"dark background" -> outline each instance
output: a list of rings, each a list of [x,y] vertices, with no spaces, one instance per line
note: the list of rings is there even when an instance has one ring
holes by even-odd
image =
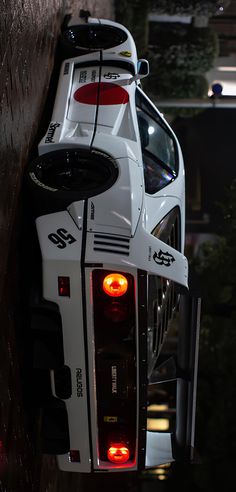
[[[236,170],[235,166],[236,158],[236,143],[235,139],[236,117],[236,109],[221,109],[215,108],[206,110],[192,118],[177,118],[172,125],[173,128],[180,142],[184,157],[185,164],[186,178],[187,220],[187,232],[209,232],[214,233],[217,229],[218,224],[216,203],[225,199],[225,192],[236,176]],[[194,197],[196,194],[196,176],[199,175],[199,210],[194,210],[192,205]],[[194,220],[203,220],[205,214],[209,215],[207,224],[194,224]]]

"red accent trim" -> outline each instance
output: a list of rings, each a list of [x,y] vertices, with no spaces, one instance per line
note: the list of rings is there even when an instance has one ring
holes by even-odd
[[[99,105],[113,105],[124,104],[128,103],[129,99],[129,95],[127,91],[118,85],[113,83],[107,82],[101,82],[99,87],[99,83],[96,82],[83,85],[82,87],[76,90],[73,96],[76,101],[81,103],[93,105],[97,105],[98,101],[98,88],[99,90]]]
[[[68,297],[70,297],[70,278],[68,277],[67,277],[62,276],[58,277],[58,292],[59,296]]]

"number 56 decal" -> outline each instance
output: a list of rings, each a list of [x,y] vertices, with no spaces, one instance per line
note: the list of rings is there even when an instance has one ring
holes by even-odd
[[[63,228],[59,228],[55,233],[50,233],[48,236],[49,240],[56,246],[60,249],[63,249],[70,244],[71,244],[77,241],[76,240],[68,231]]]

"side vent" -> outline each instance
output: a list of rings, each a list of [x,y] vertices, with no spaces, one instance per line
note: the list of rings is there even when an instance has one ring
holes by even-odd
[[[102,234],[95,234],[94,237],[94,251],[106,252],[116,254],[122,255],[129,256],[130,242],[129,238],[113,236]]]

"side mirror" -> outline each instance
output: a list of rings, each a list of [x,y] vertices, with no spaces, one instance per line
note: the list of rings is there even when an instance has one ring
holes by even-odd
[[[138,62],[138,74],[140,79],[145,77],[148,76],[149,72],[149,62],[145,59],[139,59]]]
[[[119,86],[129,85],[136,81],[141,79],[145,77],[149,74],[149,62],[145,59],[140,59],[139,61],[138,59],[137,74],[128,79],[124,79],[120,81],[116,81],[116,84],[121,85]]]

